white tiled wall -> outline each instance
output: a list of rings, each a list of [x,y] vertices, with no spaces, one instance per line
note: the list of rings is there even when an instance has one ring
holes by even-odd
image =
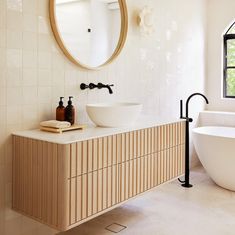
[[[77,117],[80,122],[87,121],[84,105],[89,102],[96,102],[116,100],[135,101],[143,103],[143,114],[156,115],[162,118],[179,116],[179,100],[186,97],[193,92],[204,92],[204,68],[205,14],[206,8],[204,0],[127,0],[129,15],[129,31],[127,41],[124,49],[120,56],[110,65],[99,71],[87,71],[75,66],[66,59],[56,44],[50,28],[48,9],[49,0],[0,0],[0,235],[56,234],[53,230],[16,213],[11,210],[11,165],[12,161],[11,154],[11,140],[10,135],[12,131],[33,128],[37,127],[38,123],[42,120],[53,118],[59,97],[73,95],[78,112]],[[155,33],[149,37],[141,36],[136,25],[136,12],[146,4],[154,8],[155,21]],[[114,95],[109,95],[107,90],[79,91],[80,82],[101,82],[114,84]],[[191,102],[190,112],[195,118],[199,110],[203,109],[203,103],[196,98]]]
[[[228,111],[235,112],[235,99],[222,98],[223,94],[222,93],[223,89],[222,85],[223,77],[223,36],[226,31],[231,24],[235,22],[235,14],[233,9],[235,8],[235,0],[226,0],[222,1],[218,0],[208,0],[208,12],[207,29],[208,27],[207,36],[208,40],[207,41],[207,65],[208,63],[207,72],[207,82],[206,87],[208,96],[210,100],[209,110],[224,111]]]

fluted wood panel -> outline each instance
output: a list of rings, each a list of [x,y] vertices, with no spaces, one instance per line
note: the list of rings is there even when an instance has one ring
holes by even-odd
[[[170,124],[103,137],[79,142],[66,145],[55,144],[37,140],[15,136],[13,138],[14,151],[13,164],[13,208],[44,223],[61,230],[67,230],[114,207],[125,201],[158,185],[175,178],[183,173],[184,165],[184,134],[185,122],[178,122]]]

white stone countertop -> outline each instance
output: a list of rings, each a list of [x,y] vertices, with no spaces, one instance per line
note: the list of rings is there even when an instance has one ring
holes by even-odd
[[[39,140],[59,144],[69,144],[81,141],[112,135],[129,132],[131,131],[163,125],[183,121],[180,119],[165,120],[163,121],[157,120],[157,118],[147,117],[142,117],[137,120],[133,125],[124,127],[110,128],[98,127],[90,125],[83,130],[78,130],[68,131],[60,134],[58,133],[53,133],[42,131],[38,129],[13,132],[12,135],[19,136]]]

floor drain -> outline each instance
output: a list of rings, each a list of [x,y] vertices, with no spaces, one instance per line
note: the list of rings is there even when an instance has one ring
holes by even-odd
[[[114,223],[110,225],[105,228],[105,229],[114,233],[118,233],[127,228],[128,227],[117,223]]]

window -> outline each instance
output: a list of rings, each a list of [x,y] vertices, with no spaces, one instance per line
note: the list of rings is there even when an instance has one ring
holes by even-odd
[[[235,21],[224,35],[224,72],[223,70],[224,76],[224,83],[223,96],[229,98],[235,98]]]

